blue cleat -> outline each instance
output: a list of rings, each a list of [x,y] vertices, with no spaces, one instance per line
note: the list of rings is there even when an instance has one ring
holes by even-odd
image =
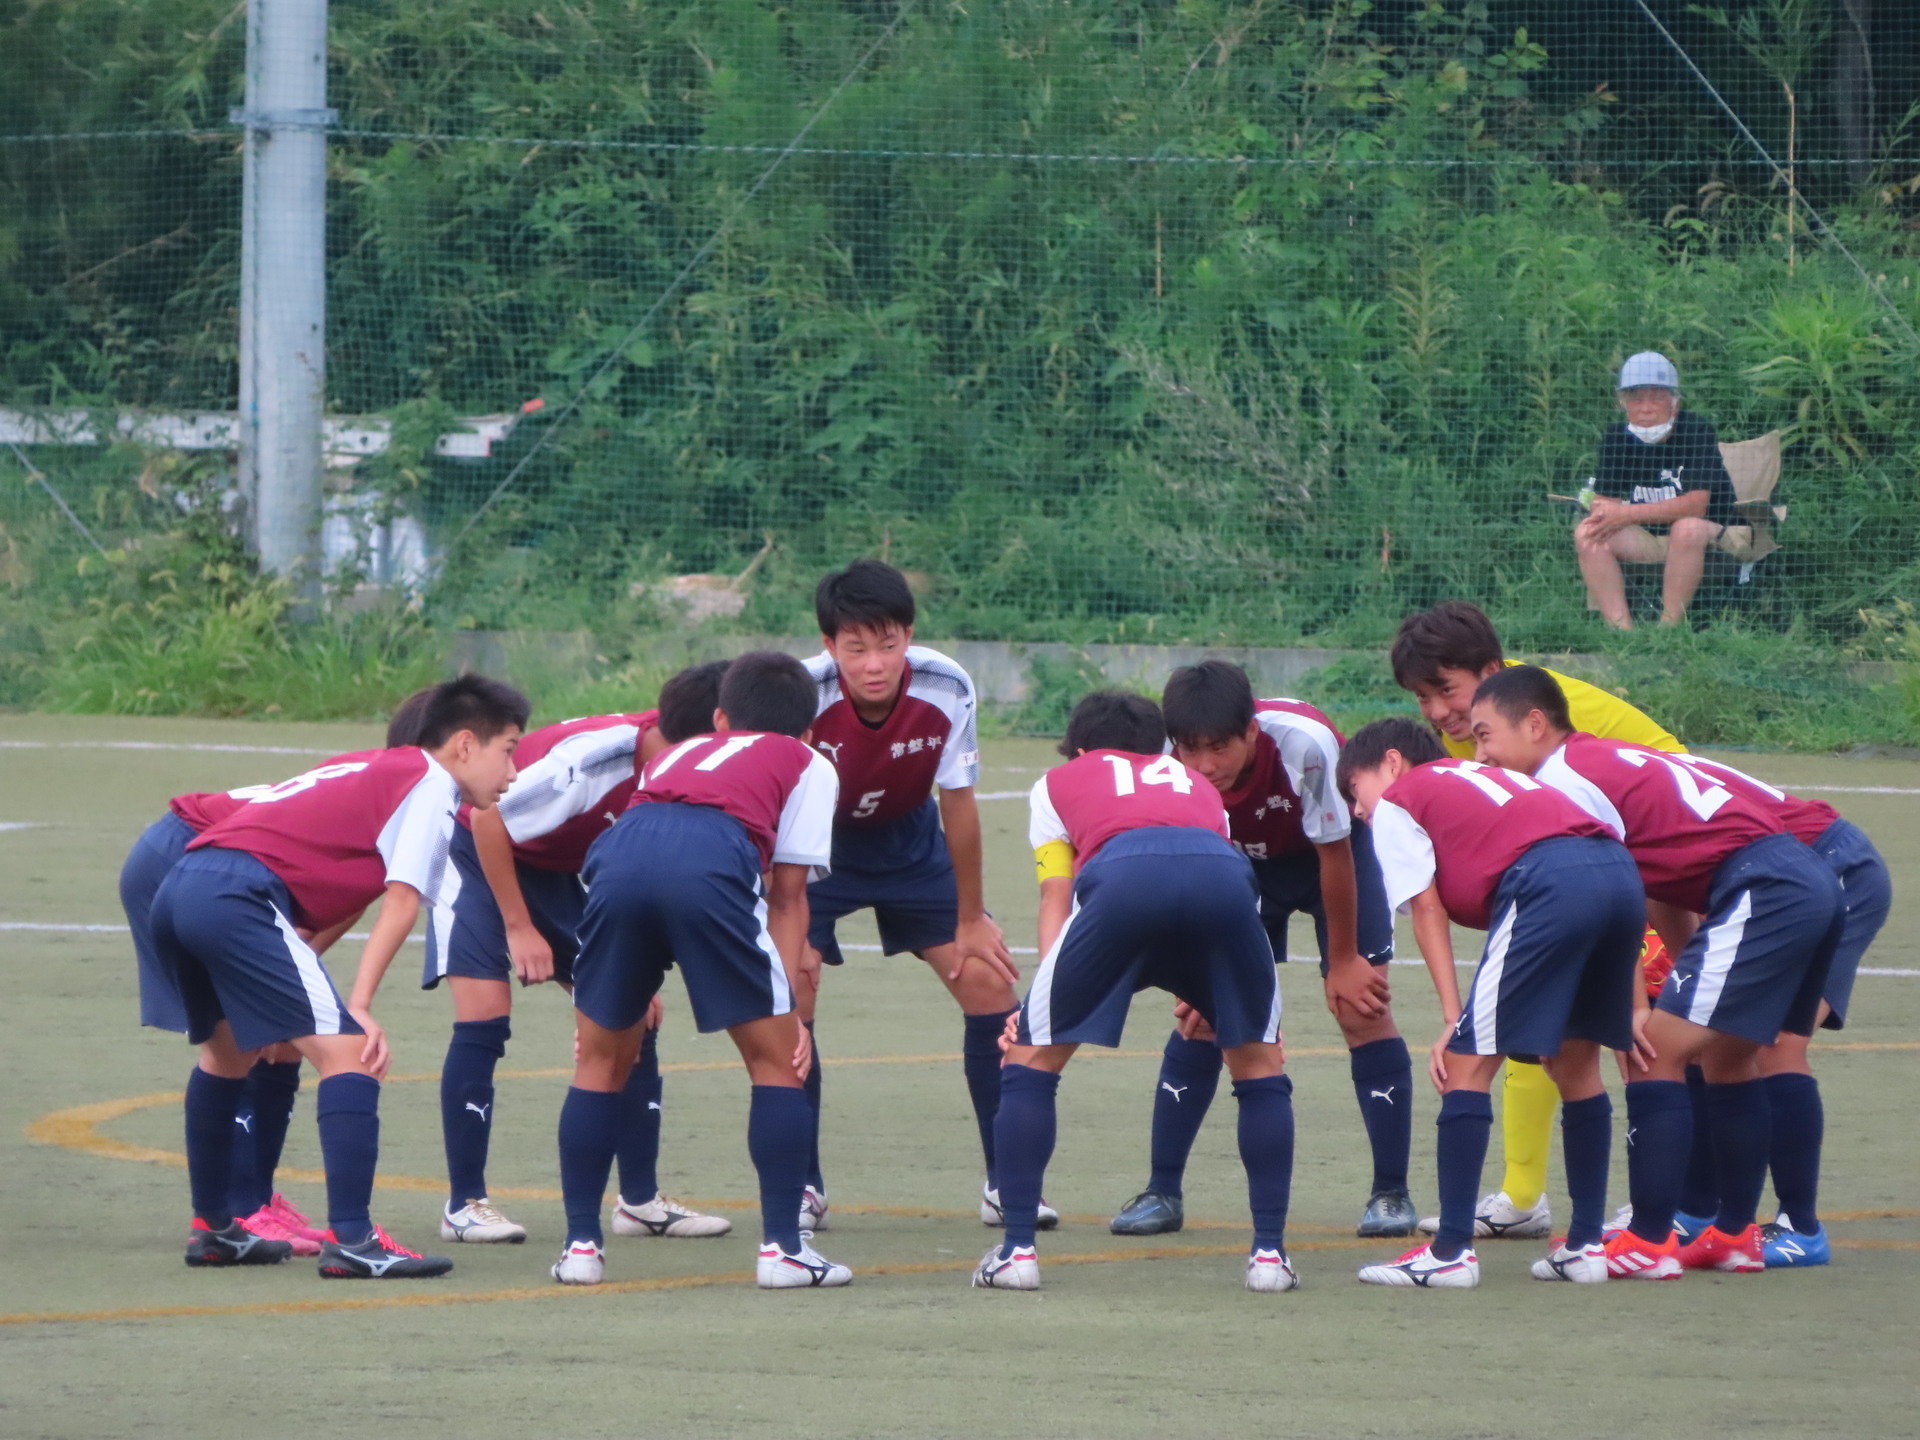
[[[1177,1232],[1183,1228],[1184,1218],[1182,1198],[1148,1190],[1136,1196],[1126,1204],[1110,1223],[1110,1233],[1124,1236],[1146,1236]]]
[[[1830,1244],[1823,1225],[1810,1234],[1797,1233],[1791,1226],[1787,1217],[1783,1215],[1777,1221],[1761,1226],[1761,1239],[1766,1268],[1803,1268],[1828,1265],[1830,1261]]]
[[[1693,1216],[1677,1210],[1673,1217],[1672,1226],[1673,1237],[1680,1246],[1684,1247],[1703,1233],[1714,1224],[1715,1216]]]

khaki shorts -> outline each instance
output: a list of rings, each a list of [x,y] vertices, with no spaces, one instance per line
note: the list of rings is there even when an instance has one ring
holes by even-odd
[[[1711,546],[1739,562],[1746,563],[1763,557],[1765,551],[1755,554],[1753,527],[1748,525],[1722,526]],[[1615,534],[1633,538],[1640,556],[1623,563],[1663,563],[1668,554],[1669,537],[1666,533],[1655,535],[1644,526],[1625,526]]]

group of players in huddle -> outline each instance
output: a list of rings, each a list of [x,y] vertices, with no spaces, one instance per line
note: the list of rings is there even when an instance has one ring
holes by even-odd
[[[1359,1276],[1376,1285],[1477,1285],[1476,1237],[1551,1235],[1544,1161],[1557,1096],[1572,1217],[1533,1275],[1576,1282],[1825,1263],[1828,1244],[1815,1207],[1823,1117],[1807,1037],[1843,1021],[1853,976],[1890,903],[1886,869],[1865,835],[1830,809],[1695,756],[1630,705],[1580,681],[1506,660],[1484,614],[1453,601],[1404,622],[1392,663],[1428,721],[1375,720],[1348,740],[1311,704],[1257,699],[1243,670],[1216,660],[1174,671],[1160,703],[1120,690],[1086,695],[1030,801],[1042,959],[1027,990],[984,901],[974,686],[953,659],[913,643],[916,603],[899,571],[863,560],[822,580],[815,601],[825,650],[807,662],[765,651],[680,672],[649,711],[569,720],[528,732],[529,702],[507,685],[471,674],[421,691],[394,714],[386,748],[343,755],[280,784],[177,797],[133,847],[120,884],[140,966],[142,1022],[186,1033],[200,1051],[184,1097],[194,1266],[262,1264],[313,1254],[325,1279],[443,1275],[453,1262],[403,1247],[370,1216],[388,1046],[371,1006],[382,977],[429,901],[424,986],[448,986],[455,1014],[440,1086],[449,1189],[442,1240],[519,1243],[527,1234],[489,1198],[485,1168],[515,983],[564,985],[575,1007],[575,1071],[557,1125],[567,1236],[554,1279],[592,1285],[604,1279],[606,1192],[617,1165],[614,1234],[694,1238],[732,1228],[659,1192],[661,986],[679,967],[698,1029],[729,1032],[751,1078],[747,1146],[761,1186],[761,1288],[833,1287],[853,1277],[812,1245],[830,1219],[819,1145],[822,1067],[814,1014],[840,916],[872,908],[884,950],[925,960],[964,1012],[963,1069],[984,1155],[980,1219],[1004,1232],[973,1273],[976,1287],[1038,1289],[1037,1232],[1059,1224],[1042,1194],[1061,1072],[1080,1043],[1117,1046],[1134,994],[1157,986],[1177,1001],[1154,1095],[1149,1182],[1111,1221],[1116,1235],[1179,1230],[1185,1163],[1225,1068],[1231,1075],[1254,1228],[1244,1281],[1270,1293],[1299,1284],[1285,1247],[1295,1133],[1276,972],[1293,912],[1313,920],[1327,1001],[1344,1037],[1374,1171],[1358,1234],[1433,1238]],[[1407,911],[1446,1020],[1425,1067],[1438,1091],[1438,1217],[1420,1219],[1408,1191],[1414,1062],[1391,1013],[1393,910]],[[315,1066],[328,1224],[314,1226],[273,1185],[304,1062]],[[1604,1220],[1613,1124],[1600,1050],[1615,1050],[1626,1085],[1629,1208]],[[380,902],[345,999],[318,957]],[[1476,1202],[1504,1058],[1507,1171],[1502,1188]],[[1449,924],[1489,932],[1469,993],[1460,997]],[[1773,1224],[1755,1223],[1769,1166],[1781,1204]]]

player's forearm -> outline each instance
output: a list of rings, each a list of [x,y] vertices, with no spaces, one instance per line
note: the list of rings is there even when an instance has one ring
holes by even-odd
[[[1415,938],[1441,1003],[1443,1018],[1450,1024],[1459,1018],[1461,1003],[1448,917],[1435,889],[1431,887],[1411,902],[1411,915]]]
[[[1322,902],[1327,929],[1329,963],[1350,963],[1358,957],[1357,922],[1357,881],[1350,839],[1344,838],[1337,841],[1316,845]]]
[[[1660,937],[1670,955],[1679,957],[1701,922],[1698,915],[1665,902],[1649,900],[1647,904],[1648,922]]]
[[[386,971],[415,924],[419,914],[420,894],[413,887],[402,882],[392,882],[387,887],[371,932],[363,949],[349,1001],[351,1007],[369,1009]]]
[[[1626,509],[1633,523],[1668,523],[1678,519],[1703,517],[1708,510],[1709,494],[1704,490],[1692,490],[1668,500],[1631,503]]]
[[[777,864],[773,867],[767,889],[767,929],[780,957],[790,985],[796,984],[806,944],[809,918],[805,881],[806,870],[803,866]]]
[[[955,873],[959,920],[966,923],[984,916],[983,847],[980,819],[974,789],[941,790],[939,802],[943,828]]]
[[[1050,953],[1071,911],[1072,897],[1072,881],[1055,877],[1041,881],[1040,890],[1038,938],[1040,955],[1044,957]]]
[[[512,930],[532,927],[531,915],[518,880],[511,839],[496,807],[472,812],[471,821],[476,854],[507,929]]]
[[[363,911],[351,917],[315,933],[308,942],[311,948],[317,954],[324,954],[362,918]]]

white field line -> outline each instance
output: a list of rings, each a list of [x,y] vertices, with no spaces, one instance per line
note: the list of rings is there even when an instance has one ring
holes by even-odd
[[[55,742],[19,740],[0,740],[0,749],[94,749],[142,751],[160,751],[329,756],[340,752],[335,749],[321,749],[302,747],[208,743],[127,741],[77,741]]]

